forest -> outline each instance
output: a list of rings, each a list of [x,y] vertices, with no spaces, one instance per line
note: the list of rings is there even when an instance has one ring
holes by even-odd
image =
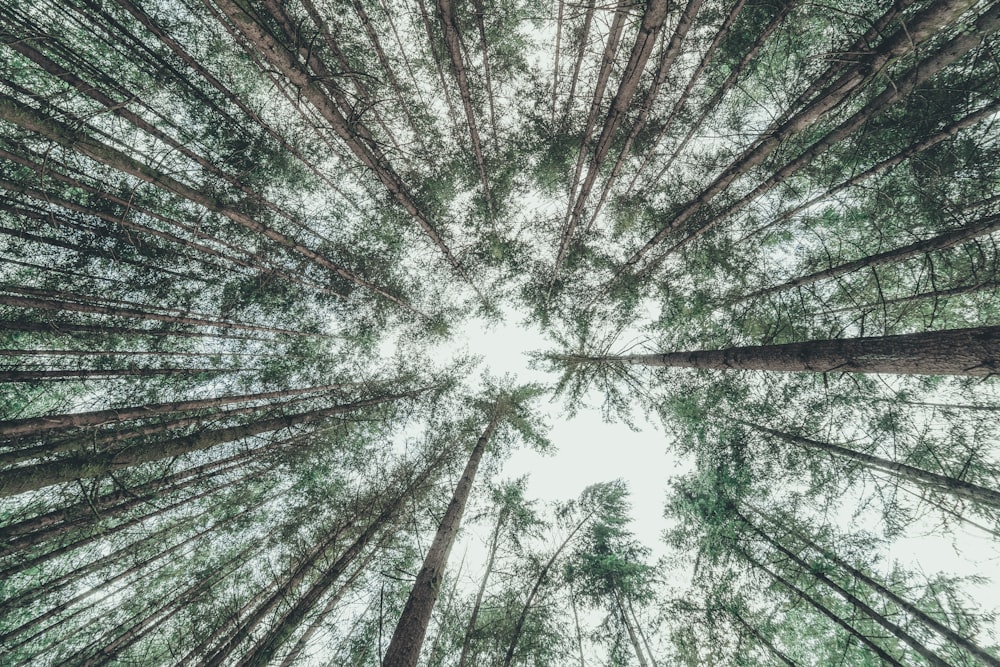
[[[1000,666],[1000,1],[985,0],[0,0],[0,665],[500,667]],[[595,454],[633,462],[656,489],[652,499]]]

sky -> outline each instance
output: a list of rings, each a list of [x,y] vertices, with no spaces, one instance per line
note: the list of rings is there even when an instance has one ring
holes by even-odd
[[[571,417],[564,412],[562,398],[538,405],[549,426],[548,435],[556,450],[554,454],[541,454],[527,447],[515,450],[504,464],[500,477],[510,479],[528,475],[527,498],[548,502],[576,499],[587,486],[620,478],[628,483],[632,505],[632,532],[651,550],[650,562],[668,553],[660,538],[668,524],[663,515],[668,479],[692,468],[691,463],[671,453],[663,423],[647,421],[641,413],[634,416],[638,432],[621,423],[605,423],[598,406],[584,407]],[[900,539],[894,541],[882,566],[887,575],[894,560],[907,569],[930,575],[940,572],[953,576],[984,576],[989,580],[980,584],[967,583],[963,588],[985,610],[1000,611],[1000,552],[990,535],[973,527],[951,526],[951,534],[942,537],[933,512],[931,518],[914,522]],[[474,319],[455,332],[451,341],[438,352],[444,361],[464,352],[483,358],[481,366],[495,376],[510,374],[519,381],[552,384],[558,377],[530,367],[528,353],[556,349],[556,345],[537,329],[525,324],[526,318],[511,309],[499,324]],[[477,527],[468,527],[453,554],[453,560],[465,559],[463,578],[471,583],[481,570],[489,527],[482,521]],[[855,503],[845,502],[846,513],[839,520],[844,531],[864,529],[880,534],[883,528],[878,514],[850,516]],[[1000,638],[1000,622],[994,624],[994,633]]]

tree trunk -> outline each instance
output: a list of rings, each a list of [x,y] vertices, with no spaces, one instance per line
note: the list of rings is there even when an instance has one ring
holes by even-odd
[[[51,415],[0,422],[0,437],[10,438],[14,436],[29,434],[35,436],[48,431],[100,426],[178,412],[215,408],[238,403],[256,401],[268,401],[313,393],[331,392],[357,385],[341,383],[294,389],[182,401],[151,404],[87,412]]]
[[[471,491],[478,467],[488,444],[502,417],[499,402],[494,408],[494,413],[484,432],[475,445],[416,579],[382,661],[383,667],[414,667],[417,663],[424,638],[446,566],[449,554],[459,529],[466,502]]]
[[[879,49],[860,61],[834,80],[812,101],[780,125],[774,124],[762,134],[718,176],[692,200],[672,215],[664,226],[642,247],[630,256],[612,278],[612,283],[638,265],[652,249],[659,245],[668,235],[679,228],[737,179],[762,163],[786,139],[809,127],[842,104],[850,96],[871,79],[871,72],[879,71],[892,60],[912,50],[951,23],[973,3],[969,0],[937,0],[911,18],[910,22],[880,44]],[[818,80],[829,81],[828,75],[822,75]]]
[[[640,667],[648,667],[648,663],[642,650],[635,629],[621,600],[617,595],[615,601],[621,619],[626,628],[630,642],[637,657]]]
[[[773,571],[746,553],[741,551],[743,556],[749,563],[765,572],[775,581],[783,586],[797,597],[801,599],[838,625],[871,649],[876,655],[888,664],[894,667],[904,667],[904,665],[890,655],[870,638],[863,634],[817,600],[804,591],[800,589],[779,574]]]
[[[88,456],[80,455],[0,472],[0,497],[18,494],[71,480],[97,477],[113,470],[182,455],[252,436],[283,429],[315,423],[333,415],[346,413],[404,398],[411,398],[417,395],[417,391],[358,401],[353,403],[314,410],[303,413],[272,418],[249,424],[207,431],[164,441],[148,443],[115,452],[102,452]]]
[[[766,433],[790,443],[821,451],[877,469],[887,472],[900,479],[906,480],[925,488],[1000,509],[1000,492],[949,476],[931,472],[911,466],[854,450],[836,444],[819,441],[746,422],[740,422],[761,432]]]
[[[594,513],[590,513],[581,520],[559,546],[541,570],[535,582],[515,623],[511,641],[506,651],[502,667],[510,667],[518,641],[528,614],[535,599],[550,570],[562,552],[576,535],[592,517]]]
[[[745,628],[763,645],[767,648],[769,652],[780,660],[789,667],[798,667],[798,665],[782,652],[775,647],[771,641],[764,637],[762,633],[747,621],[742,618],[737,612],[727,609],[726,612],[741,624]]]
[[[813,577],[835,592],[856,610],[869,617],[899,641],[908,646],[935,667],[952,667],[931,650],[862,600],[804,560],[750,521],[736,509],[735,515],[748,527],[768,544],[791,560],[801,569],[802,573]]]
[[[502,510],[494,527],[491,539],[487,563],[474,603],[466,628],[458,661],[458,667],[465,667],[471,646],[472,640],[489,577],[492,572],[499,544],[499,538],[506,516]]]
[[[992,376],[1000,364],[1000,326],[996,326],[863,338],[817,340],[799,343],[740,347],[717,350],[595,357],[563,355],[554,357],[570,363],[620,363],[658,367],[673,367],[724,370],[761,370],[787,372],[843,372],[934,375]]]
[[[802,532],[786,522],[780,523],[749,504],[749,508],[776,527],[788,531],[808,547],[835,564],[856,579],[866,584],[902,609],[908,614],[991,667],[1000,667],[1000,661],[988,652],[976,645],[972,641],[956,632],[897,594],[889,588],[840,558],[834,553],[818,545]]]
[[[32,109],[7,96],[0,96],[0,118],[42,136],[60,145],[82,154],[100,163],[119,170],[222,215],[237,224],[264,236],[280,246],[317,264],[342,278],[374,292],[400,306],[413,310],[406,302],[283,234],[191,187],[129,156],[59,122],[43,116]]]
[[[983,218],[975,222],[905,246],[875,254],[790,280],[775,286],[764,288],[729,301],[730,305],[744,304],[750,301],[821,281],[834,278],[864,269],[904,261],[934,251],[946,249],[992,233],[1000,228],[1000,214]]]

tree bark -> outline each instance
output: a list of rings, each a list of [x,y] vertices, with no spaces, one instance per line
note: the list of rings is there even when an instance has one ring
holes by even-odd
[[[993,376],[1000,367],[1000,326],[948,330],[876,337],[808,341],[800,343],[739,347],[717,350],[595,357],[563,355],[554,357],[570,363],[622,363],[636,365],[724,370],[761,370],[785,372],[842,372],[935,375]]]
[[[914,483],[922,487],[1000,509],[1000,492],[949,476],[931,472],[918,468],[854,450],[832,443],[823,442],[746,422],[741,423],[790,443],[817,450],[887,472],[898,478]]]
[[[383,667],[415,667],[447,564],[449,554],[458,532],[465,506],[472,488],[480,462],[502,416],[500,410],[501,406],[497,403],[490,421],[475,446],[456,487],[451,500],[415,581],[382,661]]]
[[[213,430],[110,452],[101,452],[88,456],[80,455],[0,472],[0,497],[14,495],[60,483],[99,476],[114,470],[182,455],[252,436],[288,428],[313,424],[333,415],[346,413],[404,398],[412,398],[421,392],[417,391],[393,395],[263,420],[250,424]]]

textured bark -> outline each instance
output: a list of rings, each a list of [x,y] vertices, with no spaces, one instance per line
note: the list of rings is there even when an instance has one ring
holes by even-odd
[[[854,450],[837,444],[824,442],[746,422],[742,422],[759,431],[773,436],[789,443],[830,454],[834,456],[861,464],[873,469],[884,471],[900,479],[913,483],[922,488],[936,492],[949,494],[959,499],[968,500],[1000,509],[1000,492],[986,487],[979,486],[951,476],[931,472],[912,466]]]
[[[589,150],[591,136],[610,76],[612,67],[622,32],[628,8],[627,0],[622,0],[618,5],[608,33],[607,39],[590,108],[582,136],[573,176],[569,190],[568,205],[559,246],[552,271],[553,281],[557,275],[567,253],[575,225],[574,204],[577,198],[577,190]]]
[[[459,90],[473,151],[474,158],[478,169],[487,207],[490,224],[494,224],[492,200],[477,122],[472,104],[471,93],[463,59],[461,38],[456,24],[451,0],[436,0],[438,16],[454,74]],[[485,43],[483,57],[486,58]]]
[[[215,408],[238,403],[256,401],[267,401],[314,393],[330,392],[351,387],[356,385],[341,383],[302,388],[200,399],[159,403],[86,412],[51,415],[0,422],[0,437],[8,437],[27,434],[38,435],[49,431],[111,424],[178,412]]]
[[[660,90],[680,53],[682,44],[702,5],[704,0],[689,0],[660,59],[653,83],[643,100],[636,118],[609,176],[602,187],[600,197],[592,212],[588,227],[594,223],[626,161],[635,140],[644,127]],[[710,62],[716,48],[743,7],[747,0],[738,0],[690,79],[688,85],[677,100],[662,128],[647,151],[636,175],[638,177],[669,127],[675,115],[686,100],[701,73]]]
[[[295,414],[270,418],[249,424],[202,432],[163,441],[147,443],[118,451],[100,452],[88,456],[83,454],[0,472],[0,497],[17,494],[64,482],[101,476],[114,470],[182,455],[253,436],[298,426],[314,424],[334,415],[347,413],[373,406],[415,396],[420,392],[408,392]]]
[[[657,181],[670,167],[677,156],[681,153],[703,124],[706,119],[725,95],[733,86],[773,33],[783,22],[792,7],[794,0],[784,0],[781,8],[748,49],[741,59],[732,69],[723,82],[703,105],[699,114],[688,126],[687,132],[671,153],[664,166],[653,180]],[[652,151],[648,151],[626,190],[626,196],[630,195],[634,189],[640,176],[644,171],[653,156]]]
[[[680,367],[723,370],[741,369],[798,372],[848,372],[902,374],[992,376],[1000,365],[1000,327],[979,327],[878,337],[821,340],[773,345],[738,347],[719,350],[679,352],[656,354],[591,357],[566,355],[560,358],[571,363],[623,363],[656,367]]]
[[[634,98],[647,63],[665,20],[669,2],[665,0],[649,0],[616,93],[612,100],[600,134],[594,146],[586,177],[581,185],[564,231],[556,261],[555,271],[557,271],[565,255],[575,229],[579,224],[591,191],[610,150],[613,141]],[[590,123],[584,137],[590,136]],[[694,4],[700,6],[700,0],[695,0]]]
[[[350,122],[344,114],[345,109],[352,115],[355,111],[344,104],[343,96],[331,82],[326,88],[321,87],[316,78],[305,70],[294,53],[278,42],[232,0],[218,0],[217,5],[261,55],[286,78],[321,115],[362,164],[374,173],[390,194],[408,213],[439,249],[459,275],[468,280],[468,276],[440,234],[420,208],[405,184],[378,149],[373,138],[361,122]],[[314,56],[309,59],[310,67],[318,67],[318,59]],[[391,297],[395,302],[403,304],[397,297]],[[389,298],[388,293],[379,292]],[[328,92],[334,93],[332,99]]]
[[[480,462],[501,418],[498,404],[488,425],[474,447],[442,520],[415,581],[382,661],[383,667],[415,667],[447,564],[448,558],[458,532],[465,506],[472,488]]]

